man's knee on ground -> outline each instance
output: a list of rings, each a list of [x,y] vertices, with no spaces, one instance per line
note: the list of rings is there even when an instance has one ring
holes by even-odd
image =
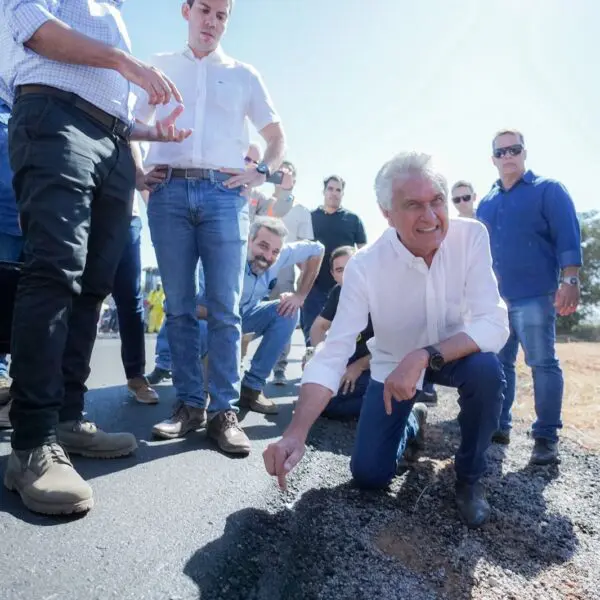
[[[386,488],[392,480],[395,474],[395,470],[384,470],[379,462],[372,460],[367,457],[353,457],[351,461],[351,472],[355,485],[362,489],[368,489],[373,490]]]

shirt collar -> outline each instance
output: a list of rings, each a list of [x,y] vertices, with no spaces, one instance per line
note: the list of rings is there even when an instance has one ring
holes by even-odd
[[[197,59],[188,44],[183,51],[183,55],[187,58],[193,61],[200,60],[205,60],[214,64],[228,65],[233,63],[233,59],[231,58],[225,53],[220,45],[212,52],[208,56],[203,59]]]
[[[527,184],[532,184],[537,176],[530,170],[527,170],[523,175],[521,179],[510,189],[513,189],[521,181]],[[498,179],[495,184],[496,187],[502,190],[504,189],[502,184],[501,179]]]

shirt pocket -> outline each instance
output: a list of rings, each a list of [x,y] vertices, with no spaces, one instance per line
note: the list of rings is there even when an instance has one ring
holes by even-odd
[[[237,82],[220,79],[216,82],[215,93],[215,101],[219,109],[229,114],[235,113],[241,111],[243,104],[243,90],[241,85]]]

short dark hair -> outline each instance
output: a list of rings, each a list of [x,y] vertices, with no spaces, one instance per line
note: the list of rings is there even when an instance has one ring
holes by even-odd
[[[292,175],[294,179],[297,177],[297,170],[295,166],[291,161],[286,160],[281,163],[281,167],[284,167],[290,170]]]
[[[346,189],[345,188],[345,180],[341,177],[337,175],[331,175],[324,179],[324,190],[327,188],[328,184],[332,181],[337,181],[341,186],[342,190]]]
[[[346,245],[347,246],[342,246],[337,248],[331,253],[329,262],[330,266],[330,270],[333,270],[333,265],[335,260],[340,257],[345,256],[353,256],[356,251],[354,247]]]
[[[227,12],[231,12],[231,10],[233,7],[234,0],[229,0],[229,11]],[[188,5],[191,7],[194,5],[195,1],[196,0],[187,0]]]
[[[492,143],[492,149],[495,150],[495,142],[497,138],[503,135],[513,135],[517,136],[520,140],[521,143],[524,147],[525,143],[524,140],[524,136],[520,130],[514,129],[504,129],[500,130],[494,135]]]

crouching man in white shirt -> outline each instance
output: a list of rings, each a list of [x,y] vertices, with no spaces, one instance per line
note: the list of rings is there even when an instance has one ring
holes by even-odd
[[[458,389],[462,440],[455,459],[457,506],[461,517],[469,527],[478,527],[488,519],[490,511],[480,479],[486,471],[485,454],[498,421],[502,404],[503,372],[496,355],[509,337],[507,309],[500,297],[492,267],[488,235],[483,225],[473,220],[448,220],[448,187],[446,179],[435,169],[430,155],[412,152],[399,154],[383,166],[376,178],[375,187],[379,206],[391,227],[373,244],[359,251],[347,264],[338,309],[327,338],[304,371],[299,400],[291,423],[280,440],[264,450],[264,461],[268,473],[278,477],[280,486],[285,487],[285,477],[303,457],[308,431],[338,389],[358,333],[366,327],[370,313],[375,336],[368,342],[371,355],[371,380],[363,402],[351,464],[352,477],[361,488],[382,488],[388,485],[396,473],[397,450],[425,373],[430,382]]]

